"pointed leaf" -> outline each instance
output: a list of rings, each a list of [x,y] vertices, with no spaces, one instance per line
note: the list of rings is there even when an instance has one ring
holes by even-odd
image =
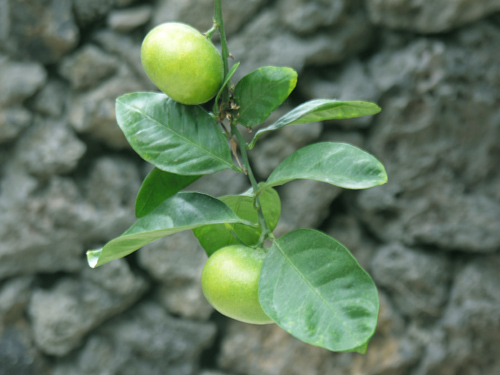
[[[209,256],[219,249],[234,244],[241,243],[238,239],[233,236],[232,231],[247,246],[257,245],[261,232],[259,226],[253,227],[241,224],[229,224],[227,225],[211,225],[198,228],[193,231],[202,246]],[[218,198],[225,203],[242,219],[257,224],[258,222],[258,214],[253,204],[254,200],[254,195],[249,191],[241,195],[232,195]],[[281,203],[278,193],[273,189],[267,189],[259,198],[263,211],[264,216],[271,231],[275,229],[281,214]]]
[[[155,167],[148,175],[143,182],[136,198],[135,213],[138,218],[142,217],[146,215],[158,206],[164,201],[177,193],[184,188],[188,186],[202,176],[188,176],[178,175],[163,171]]]
[[[280,129],[285,126],[292,125],[309,123],[330,120],[347,119],[377,114],[381,111],[380,107],[374,103],[361,101],[341,101],[326,99],[316,99],[304,103],[286,114],[279,119],[273,124],[266,128],[259,130],[255,135],[249,146],[249,150],[253,148],[258,140],[263,134]]]
[[[103,248],[86,252],[89,265],[94,268],[116,259],[124,257],[155,240],[181,231],[193,229],[205,225],[229,223],[240,223],[245,222],[236,215],[232,210],[219,200],[204,194],[191,192],[181,192],[168,199],[147,215],[137,220],[123,235],[108,242]]]
[[[240,171],[233,164],[227,141],[213,118],[199,106],[189,106],[178,103],[161,93],[133,93],[119,97],[116,102],[116,110],[117,122],[131,146],[142,158],[161,170],[182,175],[204,175],[230,168]]]
[[[363,351],[367,343],[375,331],[379,307],[377,289],[372,280],[346,248],[334,239],[318,231],[307,229],[300,229],[288,233],[274,242],[267,255],[263,265],[259,282],[259,300],[265,313],[287,332],[307,343],[334,351]]]
[[[239,112],[238,123],[248,127],[259,125],[269,117],[269,115],[283,103],[296,86],[297,80],[297,74],[292,68],[267,66],[256,70],[242,78],[235,87],[234,96],[236,104],[240,106]]]
[[[296,151],[284,160],[271,174],[265,183],[261,185],[258,193],[270,187],[281,185],[296,179],[309,179],[324,182],[344,188],[353,189],[364,189],[387,183],[387,175],[384,166],[372,155],[354,146],[343,143],[325,142],[310,145]]]
[[[216,114],[219,114],[219,100],[222,93],[225,88],[230,81],[240,64],[240,62],[236,62],[238,63],[235,63],[227,74],[221,87],[218,93],[214,102],[213,112]]]

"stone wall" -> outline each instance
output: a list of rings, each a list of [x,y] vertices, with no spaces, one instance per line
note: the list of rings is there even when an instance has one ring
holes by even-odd
[[[297,180],[280,188],[284,211],[277,233],[300,227],[317,227],[342,241],[371,274],[380,290],[381,308],[378,330],[365,356],[352,353],[337,354],[303,344],[275,326],[251,326],[232,321],[214,312],[201,295],[198,278],[206,257],[192,235],[184,233],[154,243],[130,256],[94,270],[87,267],[83,251],[93,248],[122,233],[133,221],[134,198],[149,167],[131,151],[115,122],[114,103],[117,96],[134,91],[155,89],[141,70],[139,50],[144,35],[152,26],[165,21],[185,21],[203,30],[210,28],[213,0],[191,0],[0,0],[0,375],[127,375],[131,374],[218,375],[473,375],[500,374],[500,82],[500,0],[387,0],[224,0],[230,51],[241,64],[239,76],[265,64],[291,66],[300,72],[298,85],[282,112],[310,98],[363,99],[379,103],[384,111],[375,117],[286,128],[262,141],[250,155],[259,178],[264,179],[281,160],[296,149],[317,140],[349,142],[371,151],[387,166],[390,183],[367,191],[344,191],[322,183]],[[244,176],[224,172],[201,179],[192,187],[216,195],[242,192],[248,187]]]

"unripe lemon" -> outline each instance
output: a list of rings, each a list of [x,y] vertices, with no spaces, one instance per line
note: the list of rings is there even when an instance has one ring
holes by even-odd
[[[141,48],[141,59],[144,70],[154,84],[171,98],[179,103],[191,105],[205,103],[216,95],[223,81],[223,62],[220,54],[211,41],[204,36],[197,30],[188,25],[180,23],[164,23],[154,28],[146,35]]]
[[[218,250],[209,258],[204,267],[201,277],[201,283],[204,295],[213,307],[224,315],[243,322],[257,324],[274,323],[264,312],[258,300],[258,282],[265,255],[263,249],[254,249],[241,245],[233,245]]]

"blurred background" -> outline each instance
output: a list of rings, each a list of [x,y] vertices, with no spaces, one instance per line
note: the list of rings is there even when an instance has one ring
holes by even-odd
[[[116,123],[114,109],[115,97],[129,92],[155,90],[140,65],[140,43],[149,29],[165,21],[184,21],[205,32],[211,27],[214,0],[0,0],[0,375],[442,375],[500,375],[500,19],[500,0],[239,0],[223,1],[230,50],[240,64],[238,78],[262,65],[291,66],[299,72],[298,88],[270,121],[297,105],[313,98],[357,99],[374,101],[384,109],[379,115],[365,118],[288,127],[262,140],[250,155],[256,174],[263,180],[277,164],[296,149],[319,140],[348,142],[370,151],[387,166],[389,184],[365,191],[346,191],[318,182],[296,181],[280,188],[283,210],[277,234],[299,227],[317,227],[345,244],[374,279],[380,291],[381,309],[378,328],[366,355],[330,352],[304,344],[274,326],[254,326],[235,322],[214,312],[201,295],[199,276],[206,257],[191,233],[182,233],[154,243],[126,258],[93,270],[87,266],[84,253],[121,234],[134,220],[134,198],[149,168],[128,146]],[[190,187],[217,196],[242,192],[248,187],[245,177],[230,171],[203,178]]]

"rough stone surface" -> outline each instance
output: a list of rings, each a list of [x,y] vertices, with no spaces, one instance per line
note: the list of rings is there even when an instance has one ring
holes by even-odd
[[[89,134],[96,139],[101,141],[113,148],[118,149],[128,148],[129,146],[122,132],[116,124],[115,107],[116,98],[130,92],[141,91],[143,87],[141,83],[130,70],[126,65],[122,65],[115,76],[106,81],[101,85],[92,90],[82,93],[74,92],[70,99],[69,108],[69,120],[71,124],[77,132],[82,133]]]
[[[367,0],[367,6],[371,21],[376,24],[391,28],[406,30],[422,33],[435,33],[444,32],[470,22],[475,21],[495,12],[500,11],[500,4],[497,0],[476,1],[460,0],[456,1],[436,0],[416,0],[412,1],[398,0]]]
[[[65,83],[60,80],[52,79],[35,95],[33,106],[36,111],[43,115],[50,117],[59,118],[64,113],[66,106],[66,100],[69,93],[69,89]]]
[[[201,351],[211,343],[215,334],[215,326],[211,323],[193,322],[172,318],[159,306],[150,302],[140,304],[123,315],[110,321],[97,330],[86,342],[82,350],[71,356],[60,361],[56,367],[54,375],[92,375],[106,369],[108,375],[130,375],[135,374],[162,375],[166,373],[181,375],[192,375],[196,374],[198,359]]]
[[[31,289],[33,284],[33,276],[24,276],[26,277],[14,278],[3,283],[0,289],[0,331],[2,330],[2,326],[11,321],[16,321],[23,312],[25,307],[29,301],[32,293]]]
[[[29,325],[25,322],[17,322],[0,331],[0,374],[11,375],[51,375],[51,371],[49,365],[36,349],[32,337]]]
[[[47,121],[40,120],[35,122],[19,141],[16,151],[18,155],[18,159],[28,172],[40,178],[44,179],[52,175],[66,173],[72,171],[76,166],[79,160],[84,154],[86,150],[86,145],[77,138],[73,130],[66,125],[59,122]]]
[[[376,84],[387,93],[380,105],[385,109],[375,120],[368,147],[384,162],[391,178],[387,187],[368,190],[361,193],[358,201],[363,217],[376,235],[383,240],[400,241],[413,245],[435,246],[442,249],[472,252],[495,252],[500,246],[500,199],[493,186],[499,179],[497,164],[500,159],[495,139],[500,136],[499,113],[495,100],[500,94],[495,82],[500,82],[500,76],[493,66],[499,55],[500,45],[500,31],[485,23],[459,32],[447,41],[419,39],[410,44],[392,51],[375,55],[370,64]],[[477,43],[482,37],[491,41],[487,47]],[[414,82],[410,86],[404,82]]]
[[[396,305],[402,313],[416,317],[423,315],[432,318],[436,318],[440,316],[449,292],[448,287],[450,279],[450,265],[443,253],[429,253],[413,250],[397,244],[392,244],[378,249],[373,259],[373,276],[378,286],[388,288]],[[393,280],[398,280],[397,284]]]
[[[152,27],[165,22],[183,22],[191,25],[196,28],[201,32],[209,30],[212,26],[212,17],[207,17],[208,14],[212,15],[214,8],[214,2],[210,0],[188,0],[184,1],[159,1],[158,6],[153,16]],[[265,2],[264,0],[234,0],[224,4],[223,9],[224,24],[226,32],[232,34],[239,30],[246,22],[253,17],[256,12]]]
[[[121,32],[127,32],[132,30],[147,23],[150,19],[152,15],[152,10],[151,6],[147,5],[143,5],[132,8],[120,10],[116,10],[109,13],[107,20],[109,27],[113,30]]]
[[[283,21],[286,26],[295,32],[301,34],[308,34],[320,28],[330,26],[336,23],[344,13],[347,7],[345,0],[316,0],[312,1],[304,0],[294,0],[290,1],[284,0],[278,1],[278,8],[279,14],[283,16]]]
[[[33,326],[35,341],[38,347],[46,353],[58,356],[63,356],[79,345],[84,335],[106,319],[124,310],[138,299],[147,286],[144,280],[132,273],[124,260],[116,260],[103,267],[93,270],[85,269],[79,279],[71,278],[60,279],[54,287],[47,290],[35,289],[29,307],[29,311]]]
[[[225,338],[222,343],[218,363],[221,368],[241,373],[268,375],[288,374],[293,375],[311,375],[330,374],[334,375],[357,374],[406,374],[408,369],[417,362],[420,350],[405,333],[403,320],[395,311],[382,293],[381,298],[381,309],[379,317],[379,329],[372,342],[366,355],[362,356],[350,353],[341,353],[333,354],[326,350],[309,346],[292,337],[275,325],[257,326],[247,325],[237,322],[230,322]]]
[[[76,52],[64,58],[61,63],[59,69],[59,73],[70,82],[73,88],[77,90],[81,90],[90,88],[109,77],[118,69],[118,62],[116,58],[105,53],[94,45],[89,44],[84,46]]]
[[[110,11],[114,4],[115,0],[74,0],[73,5],[74,11],[77,19],[80,24],[85,25],[98,20],[103,17]]]
[[[138,254],[139,264],[145,269],[156,279],[162,283],[159,293],[159,298],[162,304],[170,313],[190,319],[207,319],[214,310],[205,299],[201,290],[200,281],[201,272],[206,261],[207,256],[190,230],[172,235],[148,245],[141,249]]]
[[[3,110],[0,113],[0,143],[8,142],[14,139],[26,128],[31,124],[32,119],[32,115],[29,111],[22,107],[12,107]]]
[[[0,33],[0,40],[5,48],[13,57],[21,59],[29,58],[44,63],[53,63],[76,46],[79,40],[79,30],[75,23],[72,11],[73,2],[64,0],[3,0],[3,17],[8,17],[7,23],[3,24]]]
[[[3,240],[0,244],[0,279],[14,275],[41,272],[76,271],[86,267],[82,251],[90,244],[96,245],[109,239],[109,235],[118,236],[133,222],[133,201],[139,187],[138,172],[134,164],[119,158],[105,158],[97,159],[92,165],[92,174],[80,184],[87,189],[82,193],[72,179],[65,177],[53,177],[42,187],[16,163],[12,161],[7,166],[1,189],[0,200],[0,236]],[[30,262],[23,261],[30,258]]]
[[[17,103],[21,103],[26,99],[30,97],[38,91],[42,87],[46,80],[47,74],[43,66],[40,64],[32,62],[26,62],[14,61],[0,55],[0,81],[2,84],[2,89],[0,92],[0,107],[8,106]]]
[[[158,241],[121,260],[94,270],[87,267],[84,250],[97,248],[122,233],[134,222],[134,203],[141,181],[152,168],[131,150],[116,124],[115,99],[132,91],[157,91],[141,67],[140,50],[146,31],[162,21],[188,22],[203,32],[212,26],[213,0],[171,0],[0,0],[0,375],[135,375],[139,374],[208,375],[500,375],[499,341],[500,161],[500,69],[500,5],[498,1],[304,0],[243,0],[223,2],[230,51],[241,64],[232,82],[263,65],[291,66],[299,71],[297,87],[283,106],[269,118],[267,125],[303,101],[319,98],[374,101],[382,107],[381,114],[355,119],[286,127],[259,140],[249,156],[258,180],[263,181],[275,166],[295,150],[316,141],[346,142],[370,151],[387,166],[389,183],[367,191],[346,191],[320,182],[296,181],[278,187],[283,211],[275,236],[296,228],[312,227],[324,231],[344,244],[377,283],[381,306],[377,331],[364,356],[356,353],[333,353],[301,343],[274,325],[259,327],[234,322],[215,312],[202,295],[198,277],[207,257],[189,232]],[[187,188],[218,196],[242,193],[249,188],[247,176],[228,170],[201,178]],[[258,128],[243,135],[251,140]]]
[[[264,65],[289,66],[300,72],[307,65],[325,65],[340,61],[353,54],[363,49],[370,38],[370,25],[365,21],[364,14],[359,12],[348,14],[327,30],[321,30],[309,36],[299,37],[281,25],[279,13],[272,9],[266,9],[256,17],[236,36],[228,41],[230,50],[237,60],[242,60],[242,65],[235,75],[238,77]]]

